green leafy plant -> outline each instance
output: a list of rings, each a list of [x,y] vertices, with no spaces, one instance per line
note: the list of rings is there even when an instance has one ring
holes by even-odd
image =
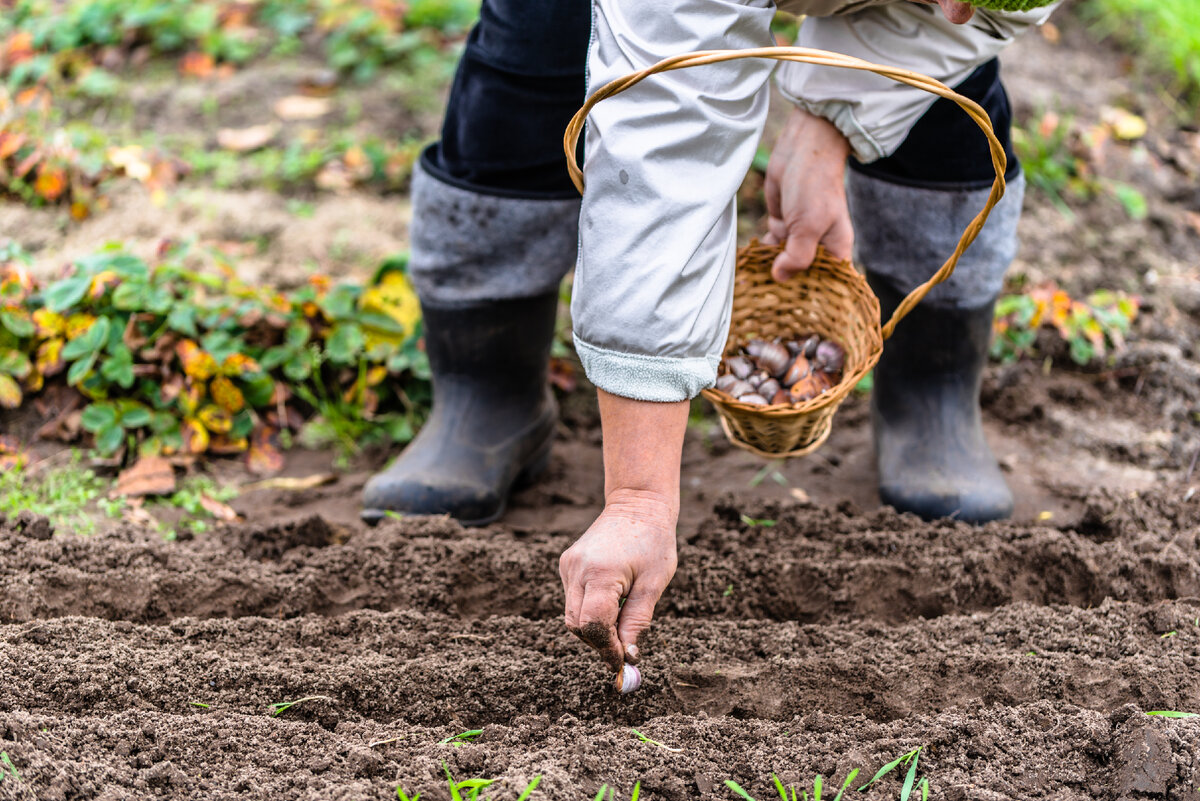
[[[1005,295],[996,303],[993,341],[991,347],[992,357],[1008,364],[1035,352],[1039,330],[1046,328],[1056,333],[1068,347],[1070,358],[1079,365],[1086,365],[1124,347],[1125,341],[1139,310],[1140,300],[1123,292],[1097,290],[1082,301],[1073,299],[1063,290],[1052,283],[1046,283],[1015,294]]]
[[[647,736],[636,729],[630,729],[633,735],[642,742],[661,748],[672,753],[682,753],[683,749],[666,745]]]
[[[1177,83],[1195,93],[1200,92],[1200,7],[1192,0],[1087,0],[1081,7],[1082,12],[1100,34],[1113,37],[1129,48],[1136,57],[1144,61],[1152,68],[1173,76]]]
[[[48,467],[37,470],[0,470],[0,518],[11,517],[23,511],[45,516],[55,528],[67,528],[81,534],[90,534],[96,529],[96,519],[89,513],[93,507],[102,503],[111,485],[82,464],[82,455],[74,451],[69,462],[58,467]],[[117,509],[112,509],[113,514],[108,516],[116,516]]]
[[[400,260],[389,264],[369,287],[338,285],[319,275],[306,286],[286,294],[240,282],[226,259],[215,253],[216,270],[201,273],[186,266],[189,248],[167,244],[150,263],[114,245],[76,261],[65,276],[41,286],[31,279],[18,259],[0,266],[0,302],[15,322],[0,329],[0,370],[9,367],[7,400],[10,408],[60,374],[88,400],[80,422],[101,454],[174,455],[243,454],[255,472],[272,472],[281,466],[280,438],[315,420],[331,428],[338,444],[351,451],[364,443],[411,439],[428,401],[428,365],[420,346],[419,307]]]

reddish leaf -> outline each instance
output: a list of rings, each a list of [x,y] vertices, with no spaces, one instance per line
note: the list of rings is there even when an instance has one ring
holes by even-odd
[[[213,517],[219,520],[229,522],[235,521],[239,518],[237,513],[231,506],[205,495],[200,495],[199,499],[199,504],[203,508]]]
[[[284,457],[279,448],[277,437],[278,432],[275,428],[268,426],[262,426],[253,433],[247,459],[247,468],[252,472],[258,475],[272,475],[282,470],[284,465]]]
[[[234,439],[230,439],[224,435],[218,435],[211,438],[209,445],[208,452],[217,455],[235,455],[247,452],[249,445],[249,441],[245,437]]]
[[[215,68],[215,61],[210,54],[194,52],[186,54],[180,59],[179,66],[180,73],[188,77],[201,78],[208,78],[213,75]]]
[[[137,497],[151,495],[169,495],[176,490],[176,482],[174,469],[170,462],[158,456],[142,456],[129,468],[121,472],[118,476],[115,492],[118,496]]]
[[[16,153],[26,141],[26,135],[3,131],[0,131],[0,160],[4,160],[10,157]]]

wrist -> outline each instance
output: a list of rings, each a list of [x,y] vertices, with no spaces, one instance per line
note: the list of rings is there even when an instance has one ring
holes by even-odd
[[[672,495],[653,490],[619,487],[606,491],[604,514],[622,518],[654,527],[667,529],[673,532],[677,523],[680,505],[678,494]]]

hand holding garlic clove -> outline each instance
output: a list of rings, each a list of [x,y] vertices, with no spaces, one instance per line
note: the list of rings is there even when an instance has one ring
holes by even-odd
[[[845,358],[844,349],[837,343],[814,334],[808,334],[786,342],[757,339],[748,342],[742,352],[723,360],[721,374],[717,380],[717,389],[744,403],[763,406],[803,402],[817,397],[838,384],[842,377]]]

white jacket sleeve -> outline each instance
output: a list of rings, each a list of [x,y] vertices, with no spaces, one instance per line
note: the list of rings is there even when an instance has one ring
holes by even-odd
[[[971,21],[960,26],[947,21],[938,7],[908,2],[893,2],[835,16],[806,19],[801,28],[797,46],[820,48],[922,73],[953,87],[1008,46],[1024,29],[1046,22],[1055,6],[1024,12],[999,12],[977,9]],[[892,154],[904,141],[912,127],[937,98],[928,93],[868,72],[785,62],[776,75],[780,90],[800,107],[832,121],[848,139],[858,160],[868,163]],[[802,12],[806,5],[828,3],[832,0],[790,0]]]
[[[767,82],[774,63],[763,60],[743,60],[659,74],[598,105],[590,116],[585,139],[585,189],[580,220],[580,247],[575,276],[572,314],[577,351],[590,380],[601,389],[620,396],[649,401],[677,401],[691,398],[714,382],[729,323],[736,239],[735,195],[756,151],[768,106]],[[589,52],[589,91],[671,55],[696,50],[770,46],[769,26],[775,9],[771,0],[593,0],[593,37]]]

